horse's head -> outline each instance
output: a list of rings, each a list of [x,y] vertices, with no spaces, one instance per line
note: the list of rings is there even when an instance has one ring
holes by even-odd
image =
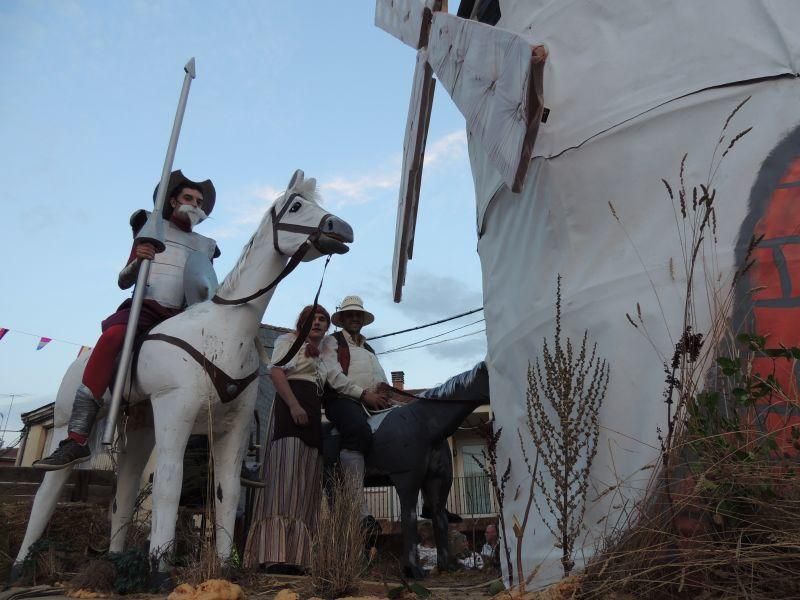
[[[313,177],[305,180],[303,170],[297,170],[292,177],[286,190],[271,208],[274,246],[279,253],[286,255],[292,255],[306,243],[311,245],[303,258],[304,262],[329,254],[344,254],[350,250],[346,244],[353,242],[353,230],[347,222],[327,212],[319,205],[316,195],[316,181]]]

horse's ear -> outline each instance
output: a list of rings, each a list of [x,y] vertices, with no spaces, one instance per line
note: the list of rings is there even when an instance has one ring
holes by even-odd
[[[294,189],[294,188],[302,183],[304,179],[304,172],[299,169],[295,171],[289,183],[287,189],[288,190]]]
[[[312,194],[316,190],[317,184],[316,179],[314,178],[310,178],[307,180],[305,180],[304,185],[305,183],[305,188],[309,190]]]

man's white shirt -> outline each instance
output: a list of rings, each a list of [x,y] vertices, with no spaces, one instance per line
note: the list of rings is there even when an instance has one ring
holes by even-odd
[[[347,377],[354,383],[366,389],[374,390],[379,383],[389,383],[385,373],[376,356],[364,347],[357,345],[353,339],[346,331],[341,331],[349,347],[350,361]],[[329,360],[338,364],[338,341],[333,335],[327,335],[323,341],[322,351],[326,356],[326,362]]]

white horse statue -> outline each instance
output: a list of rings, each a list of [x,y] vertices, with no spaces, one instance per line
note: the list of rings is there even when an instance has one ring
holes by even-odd
[[[240,471],[256,400],[259,353],[254,339],[276,286],[301,260],[310,261],[323,255],[346,253],[354,235],[348,223],[326,212],[316,201],[316,179],[306,179],[298,169],[286,189],[268,211],[237,262],[212,299],[193,305],[182,313],[161,323],[145,336],[129,389],[128,402],[132,405],[150,400],[154,421],[128,427],[118,459],[117,490],[112,506],[111,552],[122,551],[130,524],[142,474],[154,446],[157,452],[152,494],[151,559],[161,558],[172,548],[182,483],[184,451],[190,434],[211,432],[214,463],[214,493],[216,508],[216,551],[223,561],[230,556],[236,510],[240,494]],[[36,494],[25,537],[13,567],[18,572],[32,544],[40,538],[55,508],[72,468],[47,472]],[[87,360],[85,355],[70,366],[59,389],[55,403],[53,444],[66,436],[72,402]]]

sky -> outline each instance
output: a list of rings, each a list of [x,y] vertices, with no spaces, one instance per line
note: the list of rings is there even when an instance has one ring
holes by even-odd
[[[295,168],[318,180],[325,207],[351,224],[356,238],[349,253],[331,260],[319,302],[332,311],[345,295],[358,293],[377,320],[363,331],[369,337],[420,325],[482,306],[481,275],[477,251],[474,192],[462,117],[443,88],[437,87],[429,132],[413,260],[409,263],[402,303],[393,303],[391,270],[403,141],[415,55],[412,49],[374,26],[374,2],[181,1],[4,0],[0,6],[0,167],[2,223],[0,326],[11,330],[0,342],[0,424],[6,444],[19,438],[20,414],[54,400],[62,376],[82,345],[94,346],[102,322],[131,292],[119,290],[115,282],[131,248],[129,217],[136,209],[152,207],[152,190],[160,177],[186,63],[193,55],[197,64],[174,164],[193,180],[212,179],[218,192],[214,213],[196,231],[216,239],[223,255],[214,264],[221,282],[271,202],[285,188]],[[481,312],[442,325],[374,342],[378,353],[441,334],[436,345],[380,355],[385,371],[405,371],[406,387],[427,387],[471,367],[487,352]],[[311,303],[322,272],[323,260],[303,264],[278,287],[263,319],[265,323],[290,327],[303,305]],[[55,340],[37,352],[39,335]]]

